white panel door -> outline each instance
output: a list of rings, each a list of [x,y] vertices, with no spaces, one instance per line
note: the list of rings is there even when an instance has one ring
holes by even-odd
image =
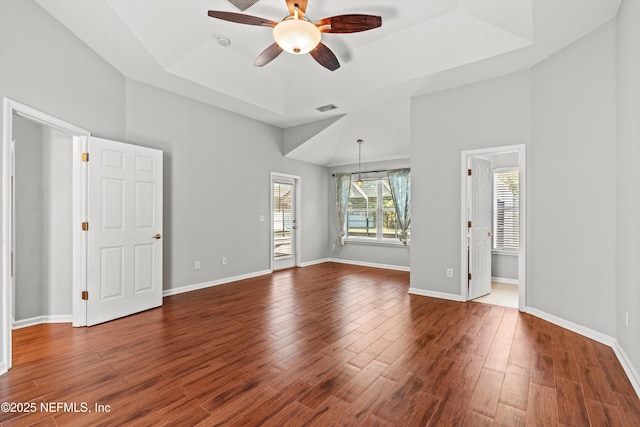
[[[472,171],[471,182],[470,212],[469,217],[472,225],[469,231],[469,272],[471,276],[469,283],[469,300],[491,293],[491,273],[492,209],[493,192],[492,179],[492,167],[490,161],[472,157],[470,167]]]
[[[88,168],[88,220],[89,224],[87,246],[87,325],[93,325],[125,316],[162,305],[162,178],[163,172],[162,151],[98,138],[90,137],[88,144],[89,157]]]

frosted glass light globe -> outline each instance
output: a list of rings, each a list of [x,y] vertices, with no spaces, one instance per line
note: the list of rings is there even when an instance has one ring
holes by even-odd
[[[300,19],[290,18],[278,23],[273,29],[273,36],[277,44],[284,50],[293,54],[304,54],[309,52],[315,48],[319,43],[321,39],[321,35],[320,31],[315,25],[308,21]]]

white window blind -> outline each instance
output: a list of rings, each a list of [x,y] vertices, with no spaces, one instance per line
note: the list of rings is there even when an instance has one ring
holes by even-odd
[[[519,169],[494,169],[494,207],[493,230],[493,250],[516,251],[519,249]]]

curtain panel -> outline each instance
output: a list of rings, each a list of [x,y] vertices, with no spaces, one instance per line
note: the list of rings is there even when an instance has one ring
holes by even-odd
[[[388,170],[387,174],[394,203],[399,227],[400,228],[399,239],[403,245],[407,245],[408,236],[407,231],[409,230],[411,218],[411,176],[409,167],[404,169]]]
[[[336,206],[338,225],[338,241],[340,245],[344,245],[345,233],[345,224],[349,199],[349,195],[351,184],[351,173],[335,173],[336,193]]]

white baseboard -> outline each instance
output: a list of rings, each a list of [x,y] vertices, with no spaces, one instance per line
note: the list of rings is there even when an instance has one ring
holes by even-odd
[[[365,262],[349,260],[334,258],[330,258],[325,261],[331,262],[368,267],[387,269],[391,270],[404,271],[410,271],[410,267],[394,265]]]
[[[182,286],[176,288],[172,288],[163,290],[163,297],[180,294],[183,293],[203,289],[228,283],[242,280],[256,277],[269,274],[273,272],[270,270],[265,270],[257,272],[250,273],[243,275],[225,278],[212,281]]]
[[[436,298],[454,301],[461,302],[463,301],[461,296],[459,295],[440,292],[434,291],[425,290],[417,288],[410,288],[408,293],[416,295]]]
[[[73,319],[73,315],[51,315],[49,316],[39,316],[27,319],[18,320],[13,323],[12,329],[14,330],[36,325],[40,324],[51,323],[72,323]]]
[[[518,279],[514,279],[497,277],[493,277],[490,279],[494,282],[504,283],[508,284],[519,285],[519,283]]]
[[[554,324],[601,343],[611,347],[615,346],[616,340],[612,337],[583,326],[547,313],[543,311],[530,307],[526,307],[525,312],[540,318]]]
[[[323,259],[321,259],[305,262],[300,264],[300,267],[306,267],[319,264],[325,263],[331,261],[327,258]]]
[[[640,397],[640,374],[638,370],[633,364],[628,356],[616,339],[610,336],[547,313],[531,307],[526,307],[526,312],[554,324],[611,347],[622,366],[638,397]]]
[[[2,375],[8,372],[8,370],[6,364],[4,362],[0,362],[0,375]]]
[[[624,349],[620,345],[617,341],[613,347],[615,353],[629,379],[639,398],[640,398],[640,374],[638,370],[633,364]]]

